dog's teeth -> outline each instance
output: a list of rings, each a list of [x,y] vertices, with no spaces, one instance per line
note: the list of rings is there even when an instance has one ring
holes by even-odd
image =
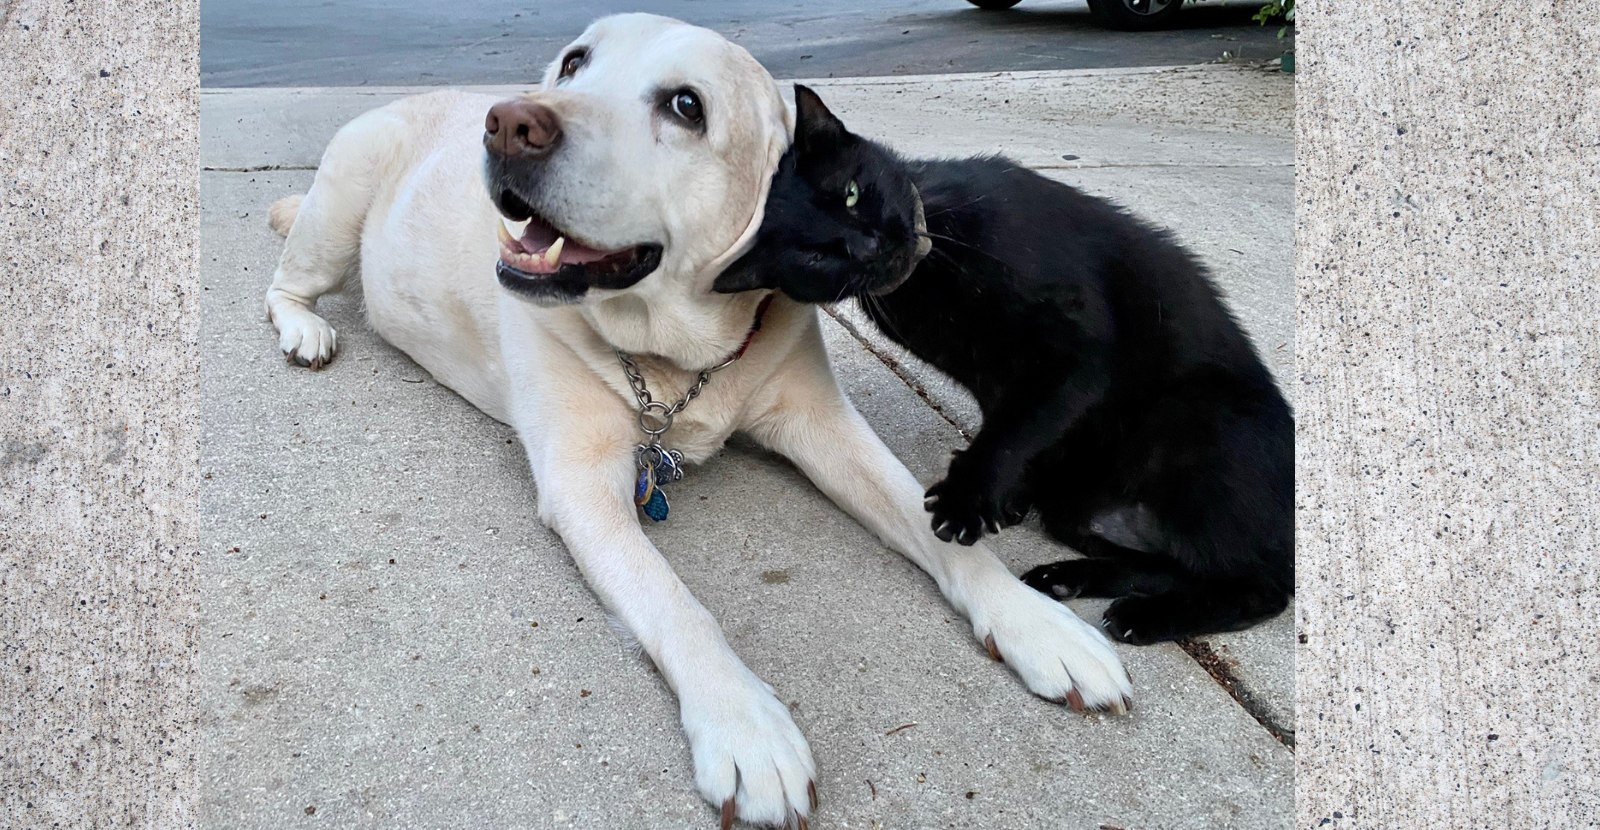
[[[558,238],[547,250],[543,256],[546,267],[553,268],[557,267],[560,262],[560,255],[564,246],[564,236]]]
[[[503,244],[515,241],[515,238],[508,229],[504,220],[496,223],[498,240]]]

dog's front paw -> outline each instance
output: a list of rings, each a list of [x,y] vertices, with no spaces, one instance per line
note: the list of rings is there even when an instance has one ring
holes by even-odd
[[[708,801],[721,809],[721,830],[731,827],[734,818],[754,824],[806,830],[806,818],[816,806],[815,765],[808,745],[786,708],[766,684],[751,674],[745,679],[684,699],[682,710],[683,725],[692,750],[697,788]]]
[[[336,332],[324,319],[308,309],[287,303],[281,303],[271,310],[271,319],[280,332],[279,348],[288,362],[316,370],[331,362],[336,352]]]
[[[1132,690],[1129,678],[1112,646],[1100,630],[1076,616],[1070,609],[1017,582],[1015,590],[980,620],[974,619],[974,632],[985,645],[991,657],[1009,665],[1035,695],[1067,705],[1077,711],[1099,711],[1126,712],[1131,703]]]

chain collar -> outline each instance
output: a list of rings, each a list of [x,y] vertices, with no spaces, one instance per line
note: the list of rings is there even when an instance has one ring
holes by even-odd
[[[721,363],[699,372],[696,381],[686,391],[680,400],[670,406],[663,402],[654,400],[633,356],[616,349],[616,354],[639,405],[638,422],[640,429],[655,443],[672,426],[673,418],[701,393],[713,374],[731,365],[742,357],[761,327],[762,321],[775,295],[768,294],[758,305],[753,323],[740,347]]]
[[[667,517],[669,506],[660,485],[675,482],[682,477],[682,453],[675,449],[669,450],[662,445],[662,437],[672,426],[674,417],[701,393],[713,374],[731,365],[742,357],[752,341],[774,296],[769,294],[758,306],[752,326],[738,349],[720,364],[699,372],[695,381],[675,404],[670,405],[654,399],[633,356],[617,349],[616,354],[638,403],[637,423],[647,440],[635,447],[635,458],[639,470],[635,488],[635,501],[653,521],[661,521]]]
[[[731,364],[730,360],[710,369],[700,371],[696,380],[677,403],[670,406],[663,402],[654,400],[636,363],[631,355],[618,350],[616,354],[638,402],[639,410],[637,418],[640,429],[652,440],[656,440],[672,426],[674,416],[683,410],[691,400],[698,396],[710,379],[712,373]]]

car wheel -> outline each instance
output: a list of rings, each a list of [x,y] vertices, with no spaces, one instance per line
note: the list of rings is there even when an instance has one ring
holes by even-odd
[[[1089,0],[1090,9],[1107,25],[1113,28],[1126,31],[1146,31],[1170,27],[1182,8],[1183,0]]]
[[[968,0],[969,3],[981,9],[988,10],[1003,10],[1011,8],[1019,3],[1021,0]]]

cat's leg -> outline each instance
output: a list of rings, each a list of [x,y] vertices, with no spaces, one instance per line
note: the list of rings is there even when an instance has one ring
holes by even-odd
[[[1091,520],[1105,509],[1115,506],[1115,495],[1123,489],[1113,466],[1099,450],[1097,437],[1091,435],[1065,441],[1039,459],[1046,467],[1067,466],[1065,459],[1083,459],[1076,475],[1054,475],[1050,469],[1031,471],[1030,486],[1038,496],[1037,504],[1044,529],[1052,537],[1087,557],[1038,566],[1021,575],[1024,582],[1042,593],[1063,600],[1081,597],[1111,597],[1168,592],[1180,584],[1182,573],[1176,560],[1164,554],[1124,547],[1091,531]]]
[[[1133,595],[1153,595],[1172,591],[1185,582],[1185,575],[1170,557],[1125,548],[1091,536],[1075,547],[1088,547],[1095,551],[1088,558],[1074,559],[1038,566],[1023,574],[1021,578],[1025,583],[1044,594],[1063,600],[1082,597],[1101,598],[1115,598]]]
[[[1287,606],[1288,593],[1266,579],[1211,580],[1195,581],[1191,579],[1172,590],[1150,596],[1125,596],[1114,601],[1105,612],[1102,625],[1111,636],[1125,643],[1141,645],[1214,633],[1244,629],[1277,615]]]
[[[938,538],[970,546],[986,532],[997,532],[1001,526],[1019,522],[1027,510],[1017,510],[1034,459],[1059,442],[1089,407],[1102,399],[1109,377],[1097,367],[1085,367],[1051,388],[1019,390],[985,415],[984,425],[968,447],[955,453],[944,479],[926,490],[927,510],[933,514],[931,524]],[[1059,470],[1060,475],[1083,475],[1081,468]]]
[[[1023,585],[985,545],[961,546],[936,538],[926,520],[921,485],[880,440],[839,389],[828,366],[818,332],[810,331],[806,342],[771,381],[764,397],[753,401],[745,428],[758,442],[788,457],[830,498],[885,543],[930,574],[952,606],[969,619],[975,638],[996,658],[1010,666],[1034,694],[1081,709],[1125,710],[1131,690],[1127,675],[1102,633],[1060,604]]]
[[[1292,425],[1285,410],[1242,403],[1231,396],[1205,387],[1160,403],[1140,428],[1131,432],[1122,467],[1138,467],[1144,474],[1129,495],[1154,510],[1168,536],[1167,552],[1177,577],[1171,589],[1146,596],[1125,596],[1109,605],[1102,624],[1113,637],[1135,645],[1245,628],[1284,610],[1293,589],[1293,486]]]

